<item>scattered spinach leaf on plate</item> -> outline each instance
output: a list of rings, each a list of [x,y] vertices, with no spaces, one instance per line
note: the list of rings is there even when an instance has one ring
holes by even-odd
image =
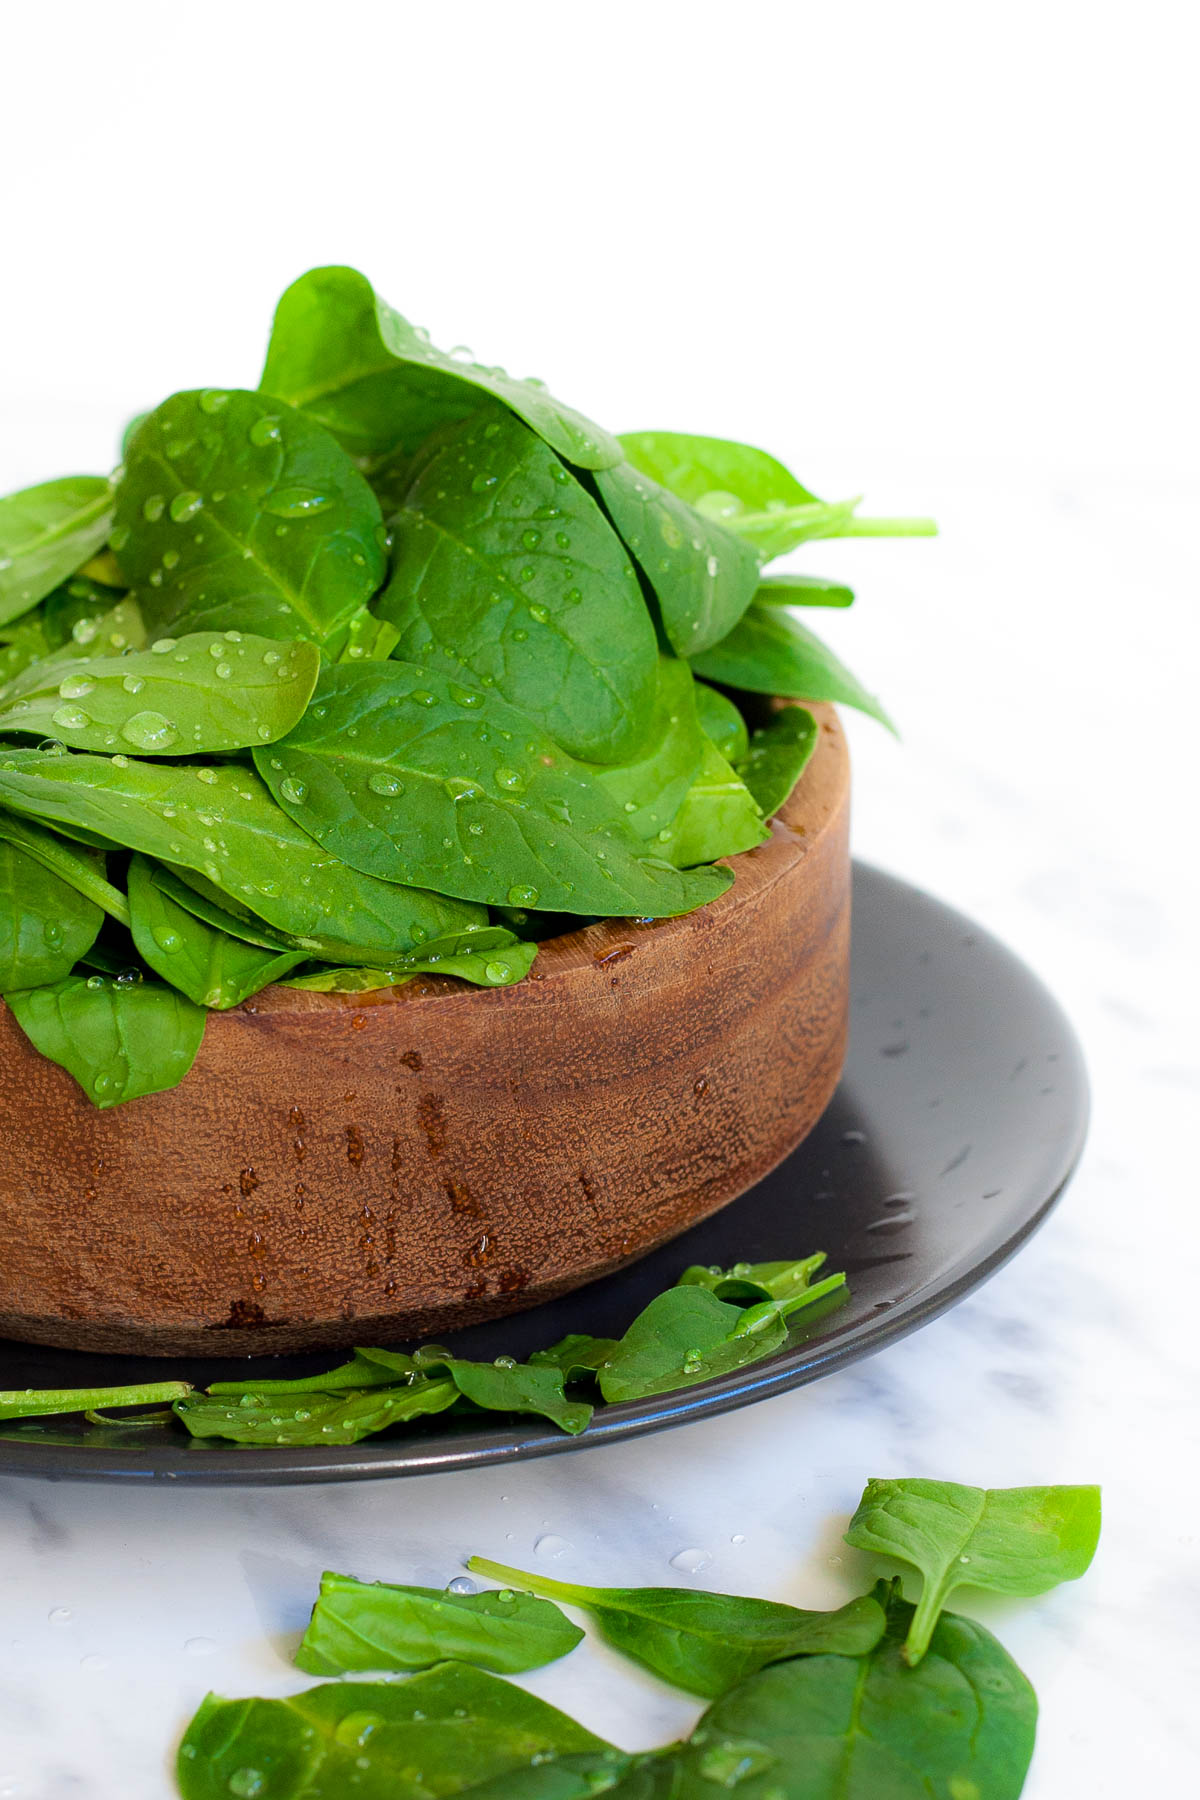
[[[178,1400],[191,1391],[188,1383],[176,1380],[162,1382],[76,1389],[42,1390],[0,1390],[0,1420],[6,1420],[92,1412],[98,1408],[135,1407]]]
[[[920,1600],[912,1614],[903,1654],[915,1665],[930,1645],[942,1609],[957,1586],[968,1585],[1020,1596],[1036,1596],[1086,1573],[1096,1550],[1100,1528],[1100,1488],[1093,1486],[1057,1486],[987,1490],[922,1479],[870,1480],[846,1535],[846,1542],[857,1548],[878,1552],[913,1564],[925,1578]]]
[[[322,1575],[319,1595],[294,1661],[307,1674],[338,1675],[352,1672],[423,1669],[451,1659],[498,1673],[516,1673],[540,1667],[569,1653],[585,1636],[551,1601],[511,1590],[459,1593],[451,1586],[445,1589],[362,1581],[329,1570]]]

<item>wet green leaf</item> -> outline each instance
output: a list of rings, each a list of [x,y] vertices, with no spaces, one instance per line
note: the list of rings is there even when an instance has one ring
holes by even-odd
[[[0,818],[0,992],[32,988],[63,979],[95,940],[103,915],[100,909],[6,837]]]
[[[868,692],[830,650],[786,610],[754,604],[723,641],[692,661],[696,674],[730,687],[787,698],[848,704],[870,714],[891,730],[895,728],[878,700]]]
[[[532,430],[500,409],[490,408],[436,434],[418,455],[401,506],[388,522],[396,540],[391,578],[376,607],[401,633],[395,656],[413,664],[460,665],[467,685],[492,687],[573,755],[604,763],[620,761],[638,745],[653,698],[656,654],[654,630],[626,552],[592,497]]]
[[[218,1010],[228,1009],[294,970],[306,958],[303,951],[275,952],[251,945],[202,921],[179,905],[158,883],[156,865],[136,854],[129,863],[128,882],[132,937],[144,963],[199,1005]]]
[[[97,1108],[104,1108],[176,1086],[188,1072],[202,1041],[205,1012],[169,986],[97,975],[74,975],[50,984],[3,994],[19,1025],[40,1053],[66,1069]]]
[[[749,748],[749,737],[746,724],[738,707],[731,698],[701,681],[693,681],[694,698],[700,725],[727,763],[735,765]]]
[[[738,772],[732,768],[706,734],[701,765],[674,820],[669,850],[673,861],[687,867],[708,863],[718,856],[723,856],[753,848],[768,837],[757,802]]]
[[[287,290],[278,305],[260,388],[286,400],[322,423],[355,455],[373,460],[414,451],[440,425],[464,418],[490,395],[518,416],[568,461],[585,468],[605,467],[622,459],[619,443],[592,422],[554,399],[540,383],[512,379],[505,371],[437,350],[424,331],[411,325],[377,296],[366,278],[351,268],[335,266],[310,270]]]
[[[125,580],[137,589],[143,612],[157,633],[232,629],[285,639],[303,637],[322,642],[364,605],[384,579],[382,513],[368,484],[333,438],[311,419],[262,395],[236,389],[175,394],[146,418],[133,436],[117,495],[113,542]]]
[[[329,1393],[314,1390],[292,1391],[290,1397],[250,1388],[238,1400],[217,1395],[190,1395],[176,1406],[176,1413],[191,1436],[225,1438],[241,1444],[310,1447],[350,1445],[389,1427],[443,1411],[458,1400],[458,1389],[447,1379],[418,1379],[405,1384]]]
[[[737,764],[737,772],[749,790],[764,818],[771,818],[788,799],[816,748],[819,734],[817,723],[812,714],[799,705],[780,710],[766,725],[754,730],[748,749]]]
[[[119,1386],[64,1389],[22,1390],[0,1390],[0,1420],[91,1412],[97,1408],[138,1406],[179,1399],[191,1392],[190,1384],[180,1380]]]
[[[319,1597],[294,1660],[305,1673],[323,1675],[426,1668],[451,1659],[499,1673],[515,1673],[540,1667],[569,1653],[585,1635],[550,1602],[510,1590],[461,1593],[445,1589],[362,1581],[328,1571],[322,1575]]]
[[[100,476],[72,476],[55,480],[0,498],[0,625],[23,615],[80,568],[107,539],[112,519],[113,495],[108,479]]]

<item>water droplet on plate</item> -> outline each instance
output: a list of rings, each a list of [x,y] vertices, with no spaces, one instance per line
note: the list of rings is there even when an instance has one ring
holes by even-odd
[[[669,1565],[687,1574],[696,1574],[709,1565],[713,1559],[709,1551],[693,1547],[680,1550],[669,1559]]]
[[[569,1541],[555,1533],[546,1533],[536,1539],[533,1547],[535,1554],[545,1559],[557,1559],[570,1551],[573,1547]]]

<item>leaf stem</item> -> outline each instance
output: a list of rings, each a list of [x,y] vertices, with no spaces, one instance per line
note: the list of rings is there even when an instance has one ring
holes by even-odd
[[[144,1405],[159,1402],[171,1402],[193,1391],[190,1382],[168,1381],[131,1386],[72,1389],[32,1389],[0,1390],[0,1420],[93,1411],[100,1408]]]
[[[893,538],[934,537],[940,533],[936,520],[926,517],[861,517],[853,516],[829,533],[830,537],[846,538],[857,537],[886,537]]]
[[[467,1560],[466,1567],[473,1573],[482,1574],[505,1585],[536,1593],[545,1597],[552,1597],[578,1603],[580,1598],[587,1590],[473,1555]]]

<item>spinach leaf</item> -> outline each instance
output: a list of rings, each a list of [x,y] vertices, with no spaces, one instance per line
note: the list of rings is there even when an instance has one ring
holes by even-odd
[[[176,1405],[176,1413],[190,1434],[199,1438],[215,1436],[250,1445],[327,1446],[350,1445],[391,1426],[447,1410],[459,1398],[455,1384],[447,1379],[420,1379],[401,1386],[392,1385],[366,1390],[346,1390],[331,1395],[317,1391],[293,1392],[290,1400],[251,1389],[236,1400],[214,1395],[190,1395]]]
[[[88,750],[121,750],[158,757],[218,753],[271,741],[286,734],[302,717],[320,671],[320,651],[307,640],[286,642],[229,631],[195,633],[177,639],[162,637],[149,650],[74,660],[65,671],[60,663],[41,663],[22,683],[19,695],[0,700],[0,731],[53,735],[73,748]]]
[[[599,1370],[609,1359],[620,1341],[616,1339],[596,1337],[585,1334],[569,1334],[556,1344],[545,1349],[532,1351],[528,1360],[533,1365],[548,1364],[561,1370],[564,1382],[568,1384],[582,1380],[594,1380]]]
[[[676,1285],[705,1287],[723,1301],[752,1304],[766,1300],[790,1301],[810,1291],[810,1279],[828,1260],[825,1252],[817,1252],[803,1259],[758,1263],[740,1262],[725,1270],[717,1266],[693,1265],[684,1270]]]
[[[724,638],[746,609],[758,585],[760,561],[753,545],[733,535],[626,461],[595,475],[597,489],[619,534],[639,564],[659,603],[664,630],[673,649],[681,656],[693,655]]]
[[[950,1614],[941,1619],[927,1660],[915,1671],[905,1664],[900,1647],[911,1610],[880,1585],[875,1595],[887,1612],[887,1634],[866,1656],[808,1655],[764,1668],[716,1700],[704,1715],[688,1743],[675,1753],[673,1795],[679,1800],[708,1800],[715,1786],[734,1787],[748,1800],[939,1800],[1018,1800],[1033,1749],[1037,1709],[1032,1687],[1001,1645],[979,1624]]]
[[[697,674],[727,686],[799,700],[841,702],[867,712],[891,730],[895,729],[881,705],[810,631],[783,609],[753,605],[726,639],[692,661]]]
[[[125,896],[105,878],[105,855],[96,848],[66,839],[57,832],[11,813],[0,811],[0,838],[16,845],[53,874],[121,924],[128,925],[129,911]]]
[[[385,573],[384,533],[379,505],[366,481],[334,439],[312,420],[261,395],[242,391],[210,390],[175,394],[145,419],[133,437],[118,490],[112,543],[125,579],[136,588],[144,613],[157,631],[238,630],[284,639],[303,637],[321,642],[371,598]]]
[[[200,1006],[221,1010],[228,1009],[295,969],[306,958],[303,951],[273,952],[244,942],[203,922],[182,907],[158,884],[156,866],[137,854],[129,861],[128,884],[132,936],[138,952],[149,967]]]
[[[987,1490],[921,1479],[870,1480],[845,1538],[852,1546],[899,1558],[918,1567],[925,1579],[920,1601],[913,1613],[903,1653],[911,1664],[920,1662],[931,1642],[940,1612],[957,1586],[968,1585],[1020,1596],[1038,1596],[1062,1582],[1080,1577],[1092,1562],[1100,1531],[1100,1489],[1094,1486],[1062,1486]]]
[[[467,1565],[474,1573],[585,1609],[607,1642],[676,1687],[708,1697],[718,1696],[763,1666],[790,1657],[831,1653],[855,1658],[871,1651],[885,1632],[884,1609],[868,1595],[831,1612],[812,1612],[765,1600],[678,1588],[596,1588],[554,1580],[473,1556]]]
[[[28,613],[18,620],[0,628],[0,693],[28,666],[46,655],[50,647],[46,634],[45,606],[41,606]]]
[[[294,1660],[299,1668],[313,1675],[338,1675],[356,1671],[417,1670],[451,1659],[499,1673],[516,1673],[540,1667],[569,1653],[585,1634],[548,1601],[512,1591],[464,1593],[427,1587],[363,1582],[336,1572],[323,1573],[318,1600]]]
[[[489,1363],[456,1358],[439,1346],[423,1345],[411,1358],[403,1353],[360,1347],[356,1355],[395,1371],[400,1380],[412,1380],[415,1373],[445,1372],[463,1397],[482,1410],[530,1414],[545,1417],[571,1435],[577,1435],[590,1422],[592,1406],[565,1398],[563,1372],[555,1366],[521,1364],[504,1355]]]
[[[120,588],[110,587],[79,574],[62,583],[46,598],[41,609],[47,650],[60,648],[72,639],[77,626],[87,627],[88,622],[100,620],[125,598]]]
[[[857,500],[823,503],[770,454],[735,441],[676,433],[639,433],[621,436],[620,442],[631,464],[755,547],[763,560],[769,560],[810,539],[852,536],[921,536],[937,534],[933,521],[921,518],[857,519]]]
[[[330,1682],[285,1699],[222,1700],[210,1693],[190,1723],[180,1749],[176,1773],[184,1800],[220,1800],[260,1794],[272,1800],[343,1800],[351,1792],[364,1800],[443,1800],[491,1777],[565,1754],[605,1751],[609,1746],[565,1715],[511,1683],[461,1663],[448,1662],[403,1682]]]
[[[478,408],[482,397],[492,396],[523,420],[557,452],[578,467],[600,468],[622,460],[619,443],[590,421],[554,399],[540,383],[512,379],[504,371],[436,350],[423,330],[413,326],[378,297],[365,277],[351,268],[333,266],[309,271],[284,293],[277,310],[260,387],[267,393],[279,396],[321,422],[356,456],[375,460],[396,452],[411,453],[440,425],[463,418]]]
[[[756,604],[800,605],[844,608],[853,604],[854,596],[852,589],[829,578],[796,574],[775,574],[762,579],[754,597]]]
[[[136,601],[128,596],[99,613],[91,613],[76,620],[69,635],[63,642],[36,659],[32,659],[6,682],[3,696],[6,703],[44,684],[53,669],[60,680],[70,676],[78,662],[101,656],[122,656],[129,650],[141,650],[146,640],[145,627]]]
[[[783,1317],[776,1309],[756,1323],[757,1330],[741,1331],[746,1314],[742,1308],[722,1302],[705,1289],[691,1286],[671,1288],[651,1301],[626,1332],[598,1374],[603,1399],[612,1403],[677,1390],[753,1363],[774,1352],[786,1342],[787,1330]]]
[[[737,771],[765,818],[771,818],[787,800],[816,748],[819,736],[817,722],[809,711],[799,706],[791,706],[781,710],[765,725],[754,730],[748,749],[737,765]]]
[[[400,633],[396,627],[364,606],[323,643],[322,653],[331,662],[351,662],[361,660],[387,661],[399,642]]]
[[[399,511],[388,521],[396,539],[390,583],[375,606],[400,631],[396,656],[411,663],[457,663],[473,685],[491,686],[572,754],[604,763],[620,761],[638,745],[654,692],[656,649],[654,629],[625,551],[595,502],[547,445],[517,418],[492,407],[436,434],[419,454]]]
[[[192,871],[226,896],[231,906],[249,910],[292,940],[282,947],[303,949],[324,959],[384,966],[429,937],[487,922],[482,910],[414,888],[396,886],[340,865],[288,817],[252,770],[238,765],[195,766],[75,753],[57,754],[11,747],[0,755],[0,805],[41,818],[102,833],[133,849]]]
[[[41,1054],[68,1070],[94,1105],[101,1109],[176,1086],[189,1071],[204,1033],[205,1012],[168,986],[94,975],[69,977],[50,984],[3,994],[5,1000],[21,1028]]]
[[[78,1389],[38,1390],[0,1390],[0,1420],[89,1412],[98,1408],[137,1406],[177,1400],[191,1392],[190,1384],[180,1381]]]
[[[289,979],[286,985],[309,991],[354,993],[392,986],[421,974],[450,975],[483,987],[512,985],[526,976],[536,957],[538,944],[518,940],[513,934],[497,926],[434,941],[385,969],[324,967]]]
[[[575,913],[662,916],[688,911],[724,890],[732,878],[726,871],[705,869],[682,875],[648,856],[596,781],[522,714],[488,690],[462,688],[442,672],[397,661],[325,669],[307,716],[287,738],[254,755],[257,768],[281,804],[321,845],[352,867],[388,882],[419,882],[462,899]]]
[[[673,822],[704,762],[706,746],[693,695],[694,684],[687,663],[675,657],[659,657],[656,692],[648,729],[632,760],[610,767],[596,767],[594,778],[624,816],[631,831],[646,844],[658,839],[664,846],[671,842]]]
[[[3,822],[0,818],[0,992],[33,988],[65,978],[96,938],[103,916],[101,910],[3,835]]]
[[[669,1800],[669,1788],[656,1785],[659,1778],[668,1772],[665,1758],[652,1752],[628,1756],[610,1749],[598,1753],[561,1756],[509,1772],[472,1786],[472,1800],[593,1800],[597,1794],[611,1793],[614,1800]]]
[[[715,858],[752,848],[768,837],[756,799],[741,778],[706,735],[700,768],[673,822],[669,847],[672,860],[685,868],[710,862]]]
[[[355,1350],[348,1361],[330,1370],[314,1375],[272,1379],[248,1377],[212,1383],[206,1391],[212,1396],[241,1398],[248,1395],[265,1401],[277,1396],[314,1393],[333,1394],[348,1390],[394,1386],[397,1381],[397,1369],[369,1359],[365,1353]],[[404,1359],[408,1366],[407,1373],[416,1375],[419,1371],[412,1359]]]
[[[750,746],[746,724],[738,707],[727,695],[701,681],[693,681],[693,690],[697,715],[702,728],[726,762],[735,766]]]
[[[74,476],[52,481],[0,498],[0,625],[23,615],[83,565],[107,539],[112,519],[112,487],[105,476]]]

